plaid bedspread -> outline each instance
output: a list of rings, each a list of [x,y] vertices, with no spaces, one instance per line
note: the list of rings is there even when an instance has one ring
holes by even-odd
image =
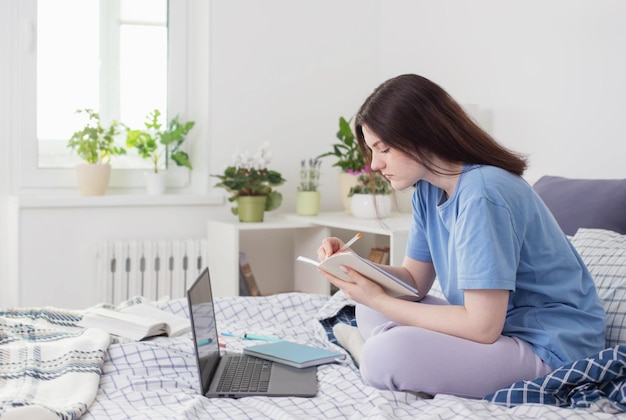
[[[515,383],[486,397],[486,400],[511,407],[527,403],[537,403],[572,408],[588,408],[598,404],[610,403],[614,408],[626,412],[626,346],[617,345],[585,359],[581,359],[557,369],[545,376],[531,381],[523,381]]]
[[[81,313],[53,308],[23,308],[0,311],[0,417],[9,417],[13,419],[46,419],[51,418],[74,419],[84,414],[96,396],[105,356],[110,341],[109,334],[100,330],[75,327],[75,323],[83,317]]]
[[[385,391],[374,389],[363,382],[359,371],[352,362],[320,366],[318,370],[319,392],[315,398],[267,397],[250,397],[239,399],[211,399],[201,396],[190,335],[169,338],[161,337],[139,342],[110,342],[107,335],[74,327],[80,316],[73,312],[47,308],[0,311],[0,418],[64,418],[105,419],[112,418],[142,419],[151,418],[194,419],[200,418],[227,419],[388,419],[515,419],[570,420],[574,418],[617,419],[624,416],[625,347],[610,349],[572,369],[561,368],[535,384],[521,384],[525,396],[512,390],[502,390],[497,395],[505,403],[494,404],[486,400],[472,400],[441,394],[432,399],[424,399],[413,393]],[[255,298],[245,297],[219,298],[215,307],[219,330],[237,334],[250,331],[344,351],[330,340],[325,326],[334,322],[352,322],[354,314],[347,299],[339,293],[332,297],[294,293]],[[184,298],[167,302],[164,309],[184,316],[188,312]],[[229,351],[239,351],[250,343],[235,338],[227,343]],[[572,399],[584,394],[588,405],[572,405]],[[542,397],[535,391],[540,389],[546,394]]]

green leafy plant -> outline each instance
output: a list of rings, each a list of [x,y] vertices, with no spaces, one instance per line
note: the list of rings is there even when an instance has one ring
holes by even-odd
[[[358,176],[357,181],[357,185],[351,187],[348,195],[351,196],[355,194],[367,194],[388,195],[392,193],[392,187],[388,180],[378,172],[367,172]]]
[[[68,148],[75,150],[78,155],[85,161],[90,164],[109,163],[112,156],[126,154],[126,149],[115,146],[115,136],[120,134],[119,128],[120,124],[114,119],[108,128],[103,127],[101,123],[100,115],[91,109],[79,109],[75,113],[84,113],[88,116],[88,120],[83,128],[73,133],[67,144]]]
[[[260,148],[258,153],[254,156],[250,157],[247,153],[243,154],[236,154],[234,164],[226,168],[223,174],[210,175],[221,180],[213,186],[223,188],[231,194],[228,200],[233,203],[241,196],[267,196],[265,211],[276,210],[282,203],[282,194],[272,188],[281,185],[286,181],[279,172],[267,168],[271,159],[271,155],[268,144],[264,143]],[[238,208],[234,206],[231,210],[233,214],[238,214]]]
[[[164,127],[160,120],[161,113],[157,108],[146,117],[145,126],[143,130],[127,128],[126,146],[132,148],[136,148],[138,153],[142,158],[151,160],[153,167],[154,173],[158,173],[160,160],[164,155],[172,159],[177,165],[192,169],[189,156],[181,147],[188,133],[195,125],[195,121],[184,122],[180,122],[178,115],[172,119]]]
[[[317,191],[319,184],[321,161],[318,159],[311,159],[307,160],[301,160],[300,179],[300,183],[298,186],[298,191]]]
[[[339,117],[339,129],[336,135],[339,142],[332,145],[333,150],[329,152],[320,155],[315,159],[318,159],[329,156],[333,156],[338,159],[332,166],[338,167],[344,172],[359,174],[365,169],[365,161],[355,137],[350,124],[351,120],[347,121],[344,117]]]

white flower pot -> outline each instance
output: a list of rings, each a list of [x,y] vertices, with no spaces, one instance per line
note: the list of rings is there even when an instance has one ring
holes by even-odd
[[[391,213],[392,205],[391,195],[353,194],[350,203],[351,212],[354,217],[367,219],[378,218],[385,218]]]
[[[166,187],[166,173],[162,171],[157,173],[153,172],[145,172],[144,175],[148,195],[163,195]]]

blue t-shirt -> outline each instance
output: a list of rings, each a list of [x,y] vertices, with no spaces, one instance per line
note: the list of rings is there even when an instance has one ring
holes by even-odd
[[[448,301],[456,306],[464,304],[464,289],[499,289],[510,290],[509,300],[503,335],[518,337],[528,343],[542,360],[554,368],[602,350],[605,346],[605,316],[591,276],[579,255],[540,198],[523,178],[496,167],[467,164],[459,178],[453,195],[447,201],[443,190],[425,181],[418,182],[413,198],[413,219],[407,245],[407,255],[415,260],[432,262],[443,291]]]

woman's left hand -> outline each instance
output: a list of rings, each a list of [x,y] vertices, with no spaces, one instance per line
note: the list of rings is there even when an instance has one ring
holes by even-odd
[[[353,281],[345,281],[327,272],[320,270],[321,273],[334,285],[340,289],[351,299],[367,306],[371,306],[370,302],[372,302],[381,296],[386,296],[386,294],[381,286],[352,269],[348,267],[342,266],[342,271],[345,269],[348,276]]]

